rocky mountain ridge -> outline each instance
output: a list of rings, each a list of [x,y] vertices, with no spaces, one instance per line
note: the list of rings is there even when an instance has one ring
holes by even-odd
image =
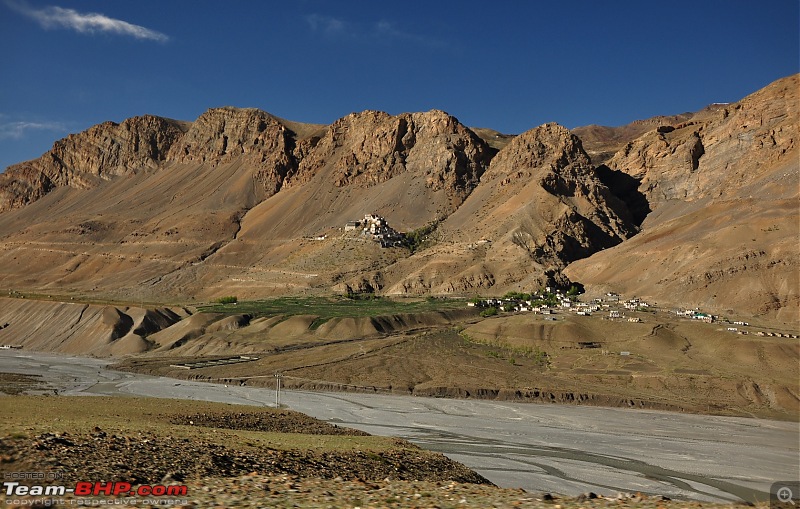
[[[0,231],[5,239],[1,255],[0,287],[50,289],[65,292],[96,291],[119,296],[135,291],[156,299],[236,293],[245,296],[358,288],[389,294],[469,294],[524,289],[547,283],[577,281],[661,294],[654,282],[632,286],[617,276],[601,282],[581,268],[591,260],[639,260],[636,251],[624,251],[679,217],[696,227],[704,210],[722,210],[724,203],[749,197],[755,210],[768,209],[775,199],[795,200],[797,189],[785,184],[797,175],[797,76],[791,76],[731,105],[713,105],[698,113],[656,118],[616,130],[591,126],[570,131],[556,124],[545,124],[512,138],[488,129],[471,130],[449,114],[436,110],[395,115],[370,110],[351,114],[327,126],[292,123],[256,109],[214,108],[189,123],[147,116],[97,126],[54,143],[54,148],[38,159],[9,167],[0,177]],[[380,213],[402,231],[431,226],[427,248],[412,252],[397,248],[387,250],[342,233],[344,222],[359,219],[366,213]],[[782,247],[754,269],[792,268],[797,257]],[[790,303],[792,291],[773,288],[762,298],[778,300],[780,310]],[[727,273],[731,257],[700,266]],[[650,266],[651,280],[672,281],[670,274]],[[774,220],[788,230],[792,213]],[[622,144],[612,157],[602,151]],[[605,255],[611,251],[626,255],[612,259]]]
[[[186,123],[154,116],[146,115],[125,120],[121,124],[106,122],[92,127],[82,133],[70,135],[54,143],[53,148],[39,158],[8,167],[0,177],[0,212],[22,207],[42,197],[55,188],[65,186],[83,189],[94,187],[105,180],[147,169],[154,169],[167,159],[167,153],[172,144],[183,136],[187,128]]]
[[[374,273],[370,280],[394,282],[380,287],[390,293],[466,294],[484,291],[498,283],[497,276],[502,275],[502,286],[536,287],[551,284],[570,285],[560,272],[571,261],[619,243],[636,232],[627,209],[596,176],[579,139],[559,124],[545,124],[515,137],[494,157],[476,187],[458,208],[441,221],[436,232],[439,244],[426,251]],[[368,285],[355,283],[359,289]]]
[[[607,162],[608,166],[625,172],[642,181],[643,191],[654,208],[664,201],[679,199],[692,201],[708,197],[716,198],[733,196],[769,172],[769,168],[784,161],[797,147],[800,111],[798,104],[800,84],[795,76],[776,83],[749,96],[734,104],[717,106],[715,111],[707,110],[703,117],[673,125],[664,125],[628,143]]]
[[[703,121],[729,105],[725,103],[714,103],[696,112],[687,112],[675,115],[659,115],[650,118],[637,120],[625,125],[615,127],[596,125],[578,126],[571,131],[583,141],[585,149],[592,159],[593,164],[598,165],[604,164],[628,143],[651,131],[660,129],[665,131],[689,122]]]
[[[447,113],[437,110],[422,113],[406,113],[395,116],[376,111],[367,111],[351,114],[333,123],[313,146],[304,150],[296,172],[287,185],[301,185],[307,182],[324,167],[332,167],[332,186],[342,187],[351,185],[369,187],[386,181],[406,171],[425,175],[425,186],[435,191],[444,190],[456,207],[468,195],[477,184],[492,156],[492,151],[485,142]]]
[[[106,122],[56,142],[53,148],[38,159],[11,166],[0,177],[0,211],[19,208],[40,198],[56,187],[90,188],[114,176],[124,175],[170,163],[219,165],[237,162],[255,168],[255,178],[264,185],[265,196],[271,196],[283,186],[303,185],[326,164],[335,168],[332,185],[339,187],[350,185],[369,186],[385,181],[406,170],[426,172],[428,185],[435,190],[446,189],[456,201],[463,200],[477,183],[494,152],[485,142],[447,113],[436,110],[424,113],[409,113],[393,116],[383,112],[371,111],[351,114],[305,138],[292,131],[289,123],[260,110],[223,107],[208,110],[191,124],[151,116],[135,117],[118,124]]]

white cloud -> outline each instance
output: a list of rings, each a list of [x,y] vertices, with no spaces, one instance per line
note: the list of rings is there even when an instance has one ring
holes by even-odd
[[[394,24],[382,19],[374,25],[373,29],[377,37],[387,39],[403,40],[425,46],[435,47],[440,46],[444,46],[443,42],[435,38],[401,30],[397,28]]]
[[[402,30],[389,21],[383,20],[366,25],[354,23],[339,18],[315,13],[304,17],[312,32],[319,33],[329,37],[346,38],[365,41],[380,41],[390,43],[397,41],[407,42],[422,46],[433,47],[443,47],[447,45],[438,39],[424,35]]]
[[[24,137],[28,131],[58,131],[63,132],[67,130],[64,124],[57,122],[36,122],[24,121],[4,122],[0,121],[0,139],[20,139]]]
[[[333,17],[317,14],[312,14],[305,17],[306,21],[314,32],[320,32],[327,35],[344,34],[347,27],[347,23],[340,19]]]
[[[168,36],[159,32],[121,20],[112,18],[99,13],[82,13],[72,9],[50,6],[40,9],[33,8],[25,3],[9,0],[5,0],[6,5],[12,9],[38,22],[41,27],[46,29],[61,28],[70,29],[83,34],[91,34],[101,32],[134,37],[138,39],[151,40],[159,42],[165,42],[169,40]]]

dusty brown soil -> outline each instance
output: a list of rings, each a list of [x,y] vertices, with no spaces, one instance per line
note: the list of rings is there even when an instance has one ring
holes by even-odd
[[[137,484],[157,484],[166,478],[178,481],[208,477],[229,477],[255,472],[272,475],[373,480],[391,479],[489,483],[486,479],[442,455],[426,452],[398,439],[395,449],[383,451],[356,451],[260,450],[235,448],[204,440],[176,439],[151,433],[109,434],[98,427],[93,433],[43,433],[30,438],[4,438],[0,444],[0,454],[4,459],[1,472],[40,471],[62,471],[72,479],[109,479]]]
[[[176,415],[170,418],[171,424],[187,425],[236,430],[245,430],[284,433],[299,433],[321,435],[369,436],[368,432],[342,427],[312,418],[297,412],[283,410],[265,413],[241,412],[213,413],[198,413],[187,415]]]
[[[678,508],[687,509],[748,507],[744,505],[673,501],[663,497],[650,497],[635,493],[622,493],[615,497],[604,497],[589,493],[574,497],[564,497],[548,494],[532,494],[520,489],[499,488],[483,484],[448,482],[381,480],[377,481],[307,478],[288,475],[268,476],[253,473],[230,478],[212,477],[186,481],[189,493],[185,498],[172,497],[178,503],[148,507],[208,508],[241,508],[258,507],[281,508],[347,508],[380,509],[398,508],[411,509],[499,508],[544,509],[665,509]],[[82,500],[105,500],[99,497],[87,497]],[[0,501],[5,502],[6,496],[0,493]],[[766,502],[754,507],[767,508]],[[27,501],[34,502],[36,498],[27,496]],[[46,507],[44,502],[31,507]]]
[[[11,395],[21,394],[40,389],[42,385],[41,379],[39,376],[10,373],[4,373],[0,372],[0,393]]]
[[[627,312],[643,320],[639,323],[563,314],[553,315],[554,321],[532,314],[514,314],[417,331],[346,341],[321,342],[316,336],[299,333],[289,338],[271,340],[270,336],[250,334],[247,327],[220,335],[207,335],[190,340],[180,347],[123,360],[117,368],[177,378],[253,386],[274,387],[274,373],[281,370],[285,387],[312,390],[356,391],[424,396],[513,400],[530,402],[614,406],[798,420],[800,406],[798,382],[800,343],[796,338],[757,336],[761,330],[775,335],[780,328],[755,323],[741,328],[751,333],[742,335],[727,331],[726,324],[705,324],[690,320],[678,320],[666,312]],[[247,354],[259,357],[258,361],[195,369],[177,369],[172,364],[210,358],[190,354],[217,344],[228,354]]]

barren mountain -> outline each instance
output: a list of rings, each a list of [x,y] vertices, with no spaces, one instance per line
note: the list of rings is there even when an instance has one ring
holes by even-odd
[[[798,75],[777,82],[745,98],[739,102],[721,107],[713,114],[676,125],[659,127],[628,143],[606,163],[609,167],[621,170],[640,180],[642,189],[653,209],[668,200],[729,199],[752,193],[771,185],[773,174],[789,163],[796,163],[798,128]],[[775,189],[766,189],[765,197],[774,196]],[[792,195],[797,193],[796,188],[785,191]]]
[[[42,192],[7,201],[9,210],[14,203],[34,202],[0,215],[4,241],[0,257],[5,263],[0,284],[8,288],[35,288],[64,293],[93,291],[108,295],[161,299],[240,291],[244,296],[329,287],[338,283],[342,273],[356,273],[370,266],[388,263],[406,254],[404,249],[383,250],[370,240],[333,238],[318,243],[309,239],[339,232],[345,222],[375,211],[387,217],[393,226],[406,231],[452,212],[477,184],[494,151],[451,116],[439,111],[392,116],[376,112],[353,113],[328,127],[287,122],[260,111],[223,108],[208,111],[158,150],[160,165],[150,162],[120,178],[79,186],[51,186]],[[122,127],[105,123],[68,139],[74,144],[72,161],[88,159],[98,140],[112,139]],[[47,164],[65,141],[39,159],[10,169],[5,177],[14,184],[47,177]],[[73,182],[87,173],[81,165],[61,165],[58,170]],[[160,139],[162,126],[154,122],[150,138]],[[357,251],[343,258],[343,248]]]
[[[598,165],[605,163],[627,144],[649,132],[658,130],[667,131],[689,122],[700,121],[726,107],[728,104],[712,104],[697,112],[688,112],[676,115],[666,116],[657,116],[646,119],[637,120],[625,125],[615,127],[596,125],[583,126],[574,128],[572,132],[582,140],[585,149],[591,158],[593,164]]]
[[[119,124],[108,122],[95,126],[79,134],[75,134],[56,142],[51,150],[38,159],[11,166],[0,176],[0,212],[21,207],[40,198],[55,188],[65,186],[83,189],[94,187],[104,181],[116,176],[133,174],[144,169],[155,168],[166,159],[166,154],[171,145],[182,136],[187,124],[153,116],[143,116],[129,119]]]
[[[792,319],[798,316],[798,146],[797,75],[779,81],[737,103],[712,106],[698,113],[651,119],[620,128],[586,127],[570,131],[549,123],[512,138],[488,129],[470,130],[442,111],[393,115],[371,111],[350,114],[328,126],[293,123],[254,109],[216,108],[190,123],[147,116],[99,125],[60,141],[39,159],[11,166],[0,178],[0,287],[63,295],[86,294],[123,299],[183,302],[229,294],[247,297],[293,293],[328,293],[352,288],[388,294],[498,294],[548,283],[585,283],[590,290],[614,289],[668,302]],[[404,233],[428,225],[427,241],[412,248],[384,247],[357,232],[344,231],[344,224],[376,212]]]
[[[496,291],[520,290],[552,283],[570,284],[559,272],[571,261],[590,255],[599,250],[617,244],[637,231],[626,208],[598,178],[579,140],[566,129],[556,124],[546,124],[519,135],[498,153],[476,188],[459,208],[442,223],[437,234],[438,244],[388,268],[382,279],[387,280],[387,292],[397,294],[434,292],[441,293],[474,294],[492,288]]]
[[[698,306],[724,313],[746,310],[751,313],[774,316],[787,321],[797,321],[800,308],[800,260],[798,254],[798,182],[798,99],[799,79],[796,75],[778,81],[736,103],[721,107],[714,114],[673,127],[655,129],[628,143],[607,164],[612,169],[623,172],[640,183],[638,188],[652,208],[639,235],[622,245],[576,263],[567,270],[569,276],[588,284],[691,307]]]
[[[405,172],[425,176],[425,187],[435,191],[444,191],[455,209],[477,184],[492,155],[492,150],[476,135],[447,113],[433,110],[429,112],[391,116],[383,112],[369,111],[354,113],[335,122],[312,149],[308,150],[300,162],[298,171],[290,183],[302,185],[321,172],[328,170],[333,185],[340,188],[351,185],[366,188],[385,182]]]
[[[670,116],[659,116],[642,120],[638,120],[626,125],[615,127],[596,125],[583,126],[574,128],[572,132],[582,140],[585,149],[591,158],[593,163],[597,165],[604,163],[629,142],[648,132],[663,126],[670,126],[684,122],[693,116],[692,112],[680,115]]]
[[[276,118],[260,110],[248,109],[221,108],[207,111],[196,120],[186,134],[171,147],[167,157],[167,161],[186,164],[208,164],[213,166],[237,163],[246,166],[253,172],[253,178],[264,187],[261,198],[272,195],[280,189],[287,175],[295,170],[297,164],[293,152],[295,144],[295,134]]]

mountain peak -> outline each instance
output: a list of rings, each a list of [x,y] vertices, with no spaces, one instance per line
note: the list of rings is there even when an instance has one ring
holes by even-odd
[[[67,186],[81,188],[93,187],[102,181],[116,176],[134,173],[142,169],[155,168],[166,159],[166,155],[172,144],[182,137],[187,127],[185,123],[150,115],[129,118],[119,124],[112,122],[104,122],[77,134],[72,134],[54,143],[52,149],[37,159],[11,166],[0,177],[0,212],[21,207],[40,198],[56,187]]]
[[[428,186],[434,190],[444,190],[456,203],[460,203],[477,183],[492,156],[492,151],[480,138],[450,115],[437,109],[422,113],[405,113],[394,116],[382,111],[367,110],[348,115],[334,122],[313,146],[304,147],[297,174],[288,185],[299,185],[326,171],[335,187],[356,186],[367,187],[377,185],[405,172],[426,176]]]

